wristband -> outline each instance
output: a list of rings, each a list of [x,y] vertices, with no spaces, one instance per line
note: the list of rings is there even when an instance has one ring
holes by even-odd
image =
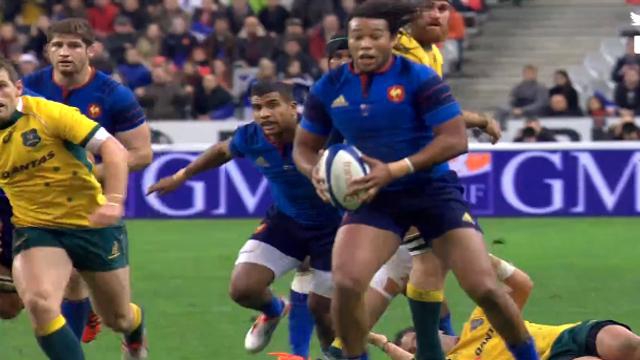
[[[392,342],[388,340],[381,346],[381,350],[385,353],[388,353],[387,348],[386,350],[387,345],[391,343]]]
[[[415,172],[415,169],[409,158],[405,158],[388,164],[389,170],[393,178],[400,178],[407,175]]]

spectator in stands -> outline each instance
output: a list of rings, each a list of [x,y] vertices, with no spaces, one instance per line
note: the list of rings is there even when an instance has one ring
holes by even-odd
[[[568,101],[564,94],[558,93],[551,96],[549,104],[544,112],[544,116],[551,117],[577,117],[584,116],[580,108],[576,108],[572,109],[569,106]]]
[[[592,141],[606,141],[612,139],[606,126],[607,120],[607,115],[611,115],[605,108],[603,103],[599,98],[595,96],[591,96],[588,101],[586,107],[588,115],[592,118],[592,122],[591,137]]]
[[[149,61],[153,58],[161,54],[162,48],[163,36],[161,28],[159,24],[155,23],[149,23],[144,34],[137,40],[136,47],[139,51],[141,56],[145,61]]]
[[[218,16],[222,16],[220,12],[220,6],[213,0],[202,0],[201,6],[196,8],[193,14],[192,21],[191,31],[196,37],[201,42],[213,33],[215,20]]]
[[[152,69],[152,84],[145,87],[138,87],[135,92],[141,105],[145,108],[148,120],[170,120],[181,119],[185,117],[185,106],[190,102],[190,93],[194,90],[189,87],[183,88],[176,83],[172,81],[165,66],[158,66]]]
[[[315,61],[308,55],[304,53],[301,44],[300,38],[296,37],[288,37],[284,43],[284,51],[278,58],[276,62],[276,66],[278,73],[285,73],[291,61],[295,60],[299,61],[301,68],[301,73],[315,77],[320,74]]]
[[[250,16],[245,19],[244,25],[238,36],[237,50],[238,52],[237,59],[244,62],[245,66],[253,67],[257,66],[261,58],[264,57],[272,58],[275,52],[275,39],[268,35],[256,16]]]
[[[536,118],[530,118],[526,120],[526,126],[520,131],[520,135],[514,139],[514,142],[555,142],[556,140],[554,135],[552,131],[542,126],[540,120]]]
[[[118,16],[114,23],[114,32],[107,37],[104,44],[112,60],[117,64],[125,64],[125,50],[132,47],[137,43],[137,36],[130,19],[124,16]]]
[[[275,64],[271,60],[267,58],[261,58],[258,65],[258,71],[256,75],[256,80],[261,81],[277,81],[277,72]]]
[[[204,41],[204,46],[208,56],[212,59],[223,59],[229,62],[233,61],[235,57],[236,37],[231,33],[228,19],[222,16],[218,16],[214,22],[214,32]]]
[[[334,10],[333,1],[325,0],[320,1],[316,0],[293,0],[291,11],[291,15],[302,20],[305,28],[310,28],[321,22],[327,14],[334,14]]]
[[[147,26],[150,20],[149,15],[141,8],[140,4],[140,0],[123,0],[122,5],[120,11],[120,16],[128,17],[134,29],[138,32],[143,31]]]
[[[550,99],[554,95],[559,94],[564,95],[567,102],[568,109],[572,112],[576,112],[580,110],[578,94],[573,85],[567,71],[562,70],[555,71],[553,80],[555,85],[549,90],[549,95]]]
[[[60,12],[55,11],[52,15],[53,20],[57,21],[66,18],[70,18],[74,17],[81,18],[87,18],[88,13],[85,4],[83,0],[66,0],[63,6],[59,7]]]
[[[308,53],[308,43],[303,26],[302,20],[295,18],[289,18],[285,24],[285,30],[283,34],[279,38],[279,42],[278,49],[284,49],[284,40],[289,38],[294,37],[298,38],[301,45],[303,49],[303,52]]]
[[[179,4],[178,0],[164,0],[155,19],[154,20],[152,15],[152,20],[159,23],[162,30],[165,34],[170,32],[174,24],[173,20],[177,18],[182,18],[185,24],[185,29],[187,24],[189,24],[190,20],[188,13],[181,8]]]
[[[450,12],[448,24],[448,39],[452,39],[456,42],[458,54],[458,59],[454,66],[454,70],[458,72],[462,71],[464,50],[465,30],[465,21],[463,16],[454,7],[450,7]]]
[[[134,47],[130,47],[126,50],[125,57],[125,63],[117,66],[117,71],[121,76],[123,80],[122,83],[133,90],[151,84],[152,80],[151,76],[151,72],[147,66],[143,64],[142,58],[138,50]]]
[[[612,80],[617,83],[619,83],[623,80],[625,71],[630,68],[640,69],[640,55],[634,53],[634,40],[632,36],[627,39],[625,54],[618,59],[612,71]]]
[[[290,84],[293,88],[293,93],[294,99],[299,105],[304,104],[305,101],[310,88],[313,84],[313,78],[308,74],[303,73],[301,63],[298,59],[292,58],[287,65],[284,75],[283,82]]]
[[[633,68],[628,68],[624,73],[623,81],[616,86],[614,93],[614,98],[616,103],[620,108],[632,110],[637,113],[640,112],[640,70]]]
[[[20,55],[18,63],[18,69],[21,77],[24,77],[34,72],[38,69],[39,63],[38,59],[31,53],[26,53],[21,55]]]
[[[107,74],[112,74],[114,69],[114,65],[107,52],[105,51],[104,46],[101,42],[97,41],[91,46],[93,51],[90,60],[92,67]]]
[[[636,125],[635,123],[626,123],[622,125],[621,134],[621,140],[632,141],[636,141],[640,140],[640,130]]]
[[[510,110],[500,110],[496,117],[502,122],[511,116],[517,118],[525,116],[539,116],[543,111],[548,101],[548,92],[546,88],[537,81],[537,68],[532,65],[526,65],[523,69],[522,75],[523,79],[520,83],[513,88],[510,95]]]
[[[346,24],[350,15],[353,11],[356,5],[356,0],[339,0],[334,12],[339,18],[341,24]]]
[[[311,30],[309,34],[309,53],[317,62],[325,56],[326,44],[332,37],[340,32],[340,23],[338,17],[333,14],[328,14],[323,18],[322,23]]]
[[[5,22],[0,27],[0,56],[9,59],[16,60],[22,52],[22,46],[20,43],[16,29],[13,23]]]
[[[24,50],[33,53],[40,60],[44,60],[43,55],[43,51],[45,46],[47,42],[46,32],[50,24],[50,20],[46,15],[41,15],[38,19],[36,23],[30,26],[29,33],[29,39],[26,45]]]
[[[232,87],[231,72],[230,72],[226,62],[220,59],[215,59],[213,62],[213,73],[215,74],[218,81],[220,85],[229,91]]]
[[[285,24],[290,15],[287,9],[281,5],[281,0],[267,0],[267,6],[260,11],[259,15],[259,19],[267,31],[272,33],[272,35],[277,34],[279,35],[283,33],[285,29]]]
[[[246,24],[246,18],[255,16],[255,14],[251,8],[246,0],[232,0],[231,5],[227,7],[227,14],[226,16],[229,20],[232,32],[235,34],[238,34]]]
[[[193,107],[195,118],[203,120],[227,118],[233,115],[233,99],[230,93],[219,84],[215,75],[210,74],[203,77],[201,83],[197,86],[195,88]],[[230,109],[230,112],[226,112],[224,115],[215,113],[220,111],[222,109]]]
[[[177,67],[181,68],[190,55],[192,50],[197,44],[196,38],[188,32],[186,23],[183,17],[179,16],[172,19],[172,24],[170,33],[163,39],[161,54],[166,57],[172,60]]]
[[[87,10],[87,18],[97,37],[101,39],[104,39],[114,31],[114,23],[119,12],[119,8],[113,4],[111,0],[94,0],[94,6]]]

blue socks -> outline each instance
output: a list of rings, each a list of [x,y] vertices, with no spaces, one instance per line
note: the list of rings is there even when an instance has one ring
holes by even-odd
[[[64,299],[61,306],[61,312],[66,320],[67,324],[71,330],[80,341],[82,337],[83,332],[88,320],[91,309],[91,304],[89,298],[84,298],[86,299],[76,301]]]
[[[526,342],[520,344],[514,345],[508,345],[508,350],[512,353],[516,360],[539,360],[539,357],[536,351],[534,340],[530,337]]]
[[[272,318],[279,317],[282,313],[284,306],[284,304],[282,300],[274,296],[272,296],[271,300],[266,304],[265,304],[261,310],[268,318]]]
[[[307,359],[309,356],[310,343],[312,334],[314,329],[314,320],[307,303],[308,299],[308,294],[296,292],[293,288],[290,292],[290,299],[291,307],[289,315],[289,341],[292,353]]]
[[[454,336],[456,336],[455,330],[453,328],[451,320],[451,314],[449,313],[445,316],[440,318],[439,325],[439,329],[444,332],[445,335]]]

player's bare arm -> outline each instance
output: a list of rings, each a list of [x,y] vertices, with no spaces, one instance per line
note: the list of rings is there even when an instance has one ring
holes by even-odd
[[[312,133],[300,127],[298,127],[294,141],[293,158],[297,168],[304,175],[311,179],[318,195],[322,200],[328,203],[330,202],[326,182],[319,172],[319,167],[317,166],[321,156],[321,152],[326,142],[326,137],[320,136]]]
[[[142,169],[149,165],[153,158],[153,154],[151,146],[151,139],[149,127],[147,123],[143,123],[143,124],[131,130],[123,132],[119,132],[115,134],[115,138],[122,143],[122,145],[128,150],[128,157],[127,162],[129,171],[137,171]],[[102,181],[104,174],[104,169],[103,164],[97,164],[94,169],[95,177]]]
[[[375,346],[387,354],[390,359],[395,360],[414,360],[415,356],[396,345],[392,342],[384,335],[371,332],[368,336],[367,340],[370,344]]]
[[[533,282],[527,273],[504,260],[492,254],[490,254],[491,261],[500,281],[501,281],[508,287],[510,294],[517,306],[521,309],[523,309],[533,289]]]
[[[233,157],[230,147],[231,140],[228,139],[210,147],[195,160],[188,165],[171,176],[163,178],[149,188],[147,192],[147,195],[157,192],[161,195],[171,192],[178,188],[188,179],[206,170],[218,167],[230,161]]]
[[[94,139],[90,140],[88,146],[89,150],[100,155],[103,159],[104,173],[104,192],[107,202],[96,210],[90,217],[90,221],[94,226],[99,227],[113,225],[120,220],[124,212],[124,203],[126,192],[128,176],[127,159],[128,156],[127,151],[114,137],[109,136],[98,146],[91,146]]]

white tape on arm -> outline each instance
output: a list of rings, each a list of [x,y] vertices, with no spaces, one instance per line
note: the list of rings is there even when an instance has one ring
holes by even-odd
[[[511,264],[501,259],[500,260],[500,264],[496,272],[497,272],[497,276],[500,281],[503,281],[510,277],[515,272],[516,268]]]
[[[97,154],[100,152],[100,148],[103,142],[113,136],[108,133],[105,129],[101,127],[93,136],[87,143],[85,147],[88,150],[92,153]]]

